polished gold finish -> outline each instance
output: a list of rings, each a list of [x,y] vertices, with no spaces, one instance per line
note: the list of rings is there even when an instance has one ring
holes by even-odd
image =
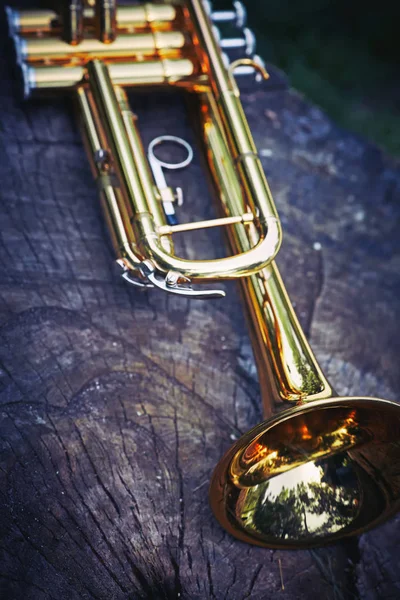
[[[237,164],[241,183],[245,191],[247,200],[253,212],[257,209],[259,223],[270,227],[276,225],[276,237],[281,237],[280,225],[270,190],[241,104],[239,91],[231,73],[226,69],[218,43],[210,27],[210,21],[202,0],[191,0],[188,6],[198,39],[201,52],[202,64],[206,66],[210,76],[211,87],[216,99],[217,112],[220,114],[228,141],[231,157]],[[257,205],[253,200],[257,198]]]
[[[158,31],[165,28],[169,28],[179,17],[179,8],[169,4],[143,4],[135,6],[118,6],[116,13],[116,28],[118,33],[137,30],[151,26]],[[59,15],[55,11],[49,10],[16,10],[8,7],[8,19],[12,28],[12,33],[25,35],[29,34],[34,35],[42,35],[51,33],[59,35],[61,30]],[[85,6],[83,12],[85,31],[94,29],[94,25],[95,11],[93,7]]]
[[[109,64],[109,70],[113,83],[124,87],[133,86],[141,87],[146,86],[172,86],[179,85],[191,87],[198,80],[190,77],[195,75],[196,67],[191,59],[160,59],[143,62],[117,62]],[[25,93],[25,97],[40,95],[44,92],[64,90],[73,90],[76,86],[84,81],[87,69],[83,66],[46,66],[34,67],[24,64],[22,69]]]
[[[125,195],[125,203],[133,221],[134,245],[140,249],[140,259],[148,277],[148,260],[155,272],[168,283],[171,271],[178,280],[212,280],[238,278],[254,273],[268,264],[278,252],[281,241],[281,230],[275,207],[241,105],[238,89],[232,76],[223,65],[209,18],[202,12],[201,3],[192,2],[196,12],[190,19],[185,5],[180,8],[181,17],[186,19],[186,28],[191,36],[205,36],[204,48],[195,44],[190,56],[168,57],[168,50],[177,51],[184,45],[185,37],[180,31],[156,32],[152,19],[157,10],[146,5],[143,10],[152,33],[134,34],[128,38],[120,35],[113,44],[104,44],[91,37],[76,46],[67,46],[54,38],[32,39],[15,36],[14,41],[20,57],[25,96],[51,90],[75,88],[87,81],[104,129]],[[239,165],[235,178],[247,190],[248,208],[238,213],[232,212],[227,202],[224,218],[240,217],[251,210],[255,216],[254,222],[257,232],[253,245],[244,253],[220,259],[204,260],[189,260],[174,256],[169,238],[174,229],[167,234],[157,216],[163,211],[155,189],[134,119],[126,119],[121,104],[121,95],[116,86],[180,85],[196,92],[207,89],[212,90],[216,98],[215,109],[224,123],[224,129],[233,154]],[[141,185],[133,185],[133,172],[141,173]],[[105,58],[110,65],[100,64],[99,58]],[[148,60],[147,53],[156,55],[155,59]],[[126,55],[129,49],[130,62],[126,62]],[[47,65],[38,65],[37,61],[45,61]]]
[[[167,50],[182,49],[185,44],[185,37],[183,33],[178,31],[158,31],[152,32],[137,33],[132,35],[122,34],[117,37],[114,43],[104,44],[93,36],[86,36],[79,45],[72,45],[54,37],[42,38],[29,38],[21,40],[20,60],[31,64],[43,62],[47,64],[67,63],[71,62],[75,65],[85,65],[91,58],[104,59],[108,60],[117,58],[129,60],[139,59],[143,60],[146,57],[156,56],[161,52]]]
[[[183,0],[177,3],[114,8],[114,4],[103,4],[103,13],[95,19],[93,7],[84,9],[84,36],[79,40],[79,26],[70,46],[60,41],[59,17],[50,11],[7,11],[12,30],[21,66],[25,97],[48,92],[71,91],[77,103],[84,140],[119,266],[127,280],[141,287],[156,286],[169,292],[198,297],[216,297],[224,294],[214,290],[195,291],[187,286],[187,279],[204,282],[222,279],[240,278],[257,365],[266,420],[246,434],[225,454],[214,472],[210,492],[211,505],[220,523],[232,534],[250,543],[277,548],[312,547],[366,531],[399,510],[400,486],[400,405],[375,398],[338,398],[321,370],[302,331],[274,261],[281,242],[281,230],[275,207],[240,101],[235,75],[242,67],[255,69],[261,78],[269,76],[256,60],[245,58],[227,67],[203,0]],[[175,223],[167,220],[165,197],[171,205],[176,199],[168,184],[155,184],[141,141],[137,122],[123,87],[141,88],[150,86],[183,87],[197,112],[197,124],[212,180],[220,202],[220,218],[192,223]],[[225,227],[233,256],[211,260],[187,260],[175,255],[172,234],[217,226]]]
[[[190,2],[191,18],[187,21],[192,35],[201,39],[201,45],[196,44],[197,56],[190,58],[164,59],[131,63],[113,62],[108,70],[103,66],[92,72],[89,81],[96,102],[104,103],[108,98],[107,111],[99,111],[109,116],[108,110],[113,111],[115,118],[119,109],[116,102],[110,100],[112,95],[111,89],[114,84],[132,85],[167,84],[182,84],[194,89],[211,88],[216,98],[215,110],[220,114],[233,156],[238,164],[238,172],[235,177],[245,189],[249,207],[257,216],[256,221],[258,236],[253,246],[244,253],[230,257],[205,261],[191,261],[176,257],[164,251],[165,243],[153,222],[151,205],[155,206],[154,199],[145,192],[146,202],[140,210],[126,174],[136,168],[144,169],[142,165],[146,160],[141,150],[134,155],[127,151],[129,144],[124,142],[123,129],[108,131],[109,139],[119,158],[120,173],[125,189],[129,190],[127,201],[131,206],[141,240],[139,245],[145,249],[144,255],[151,260],[158,272],[166,276],[171,270],[191,279],[208,279],[237,278],[256,272],[270,262],[278,252],[281,240],[281,230],[274,203],[241,105],[239,92],[231,73],[226,69],[208,17],[201,1],[193,0]],[[57,56],[62,60],[72,59],[66,65],[35,67],[23,63],[25,95],[32,91],[73,87],[85,80],[86,68],[74,65],[77,58],[83,63],[109,54],[108,60],[126,51],[121,48],[122,41],[100,46],[95,39],[87,40],[67,51],[61,42],[53,43],[52,38],[41,40],[17,39],[16,45],[23,48],[20,52],[33,62],[35,55],[43,61],[48,51],[48,61]],[[183,36],[178,32],[153,33],[133,35],[129,43],[139,54],[148,45],[151,52],[159,51],[158,38],[172,37],[183,45]],[[190,81],[190,75],[201,72],[204,78],[198,77]],[[125,137],[133,139],[132,130],[124,132]],[[229,211],[225,217],[239,216]],[[108,47],[116,48],[109,53]],[[121,152],[121,143],[126,150]],[[92,77],[97,83],[92,85]]]
[[[254,216],[252,212],[235,217],[227,217],[216,219],[180,224],[172,226],[169,225],[158,227],[158,234],[165,235],[187,231],[192,231],[207,228],[217,227],[229,225],[234,225],[240,223],[249,223],[254,221]]]
[[[246,144],[243,155],[240,151],[242,139],[246,143],[250,139],[247,124],[240,122],[232,136],[235,142],[234,153],[238,160],[242,162],[239,172],[249,193],[249,205],[253,211],[258,213],[256,219],[258,234],[253,246],[241,254],[226,258],[200,261],[182,259],[165,252],[162,240],[153,221],[155,210],[159,203],[154,201],[154,193],[145,195],[147,201],[138,200],[141,196],[137,189],[130,189],[131,174],[135,169],[145,172],[149,168],[144,166],[147,161],[141,149],[133,154],[131,144],[133,138],[138,138],[138,133],[132,122],[116,129],[109,129],[109,141],[115,151],[124,187],[129,190],[129,199],[138,228],[142,247],[146,249],[143,254],[152,260],[158,271],[167,275],[170,269],[192,279],[226,279],[237,278],[254,273],[270,262],[280,248],[281,232],[275,208],[256,154],[247,155]],[[114,97],[113,84],[134,85],[170,83],[178,84],[194,71],[192,61],[182,59],[177,61],[167,60],[133,64],[114,63],[107,69],[104,64],[97,66],[98,77],[94,75],[95,71],[89,66],[89,83],[98,104],[104,108],[98,111],[103,115],[107,114],[107,121],[115,123],[120,122],[118,115],[120,110]],[[25,79],[30,87],[36,90],[73,87],[84,80],[86,70],[82,67],[50,67],[32,68],[25,65]],[[242,118],[242,113],[226,115],[227,123]],[[184,67],[184,72],[176,72],[175,67]],[[229,217],[233,216],[227,203],[226,207]],[[235,98],[234,108],[237,109],[239,99]],[[197,86],[197,80],[194,80],[193,87]]]
[[[225,455],[215,469],[210,488],[210,502],[217,519],[229,532],[244,541],[272,548],[309,548],[361,533],[384,521],[400,509],[400,405],[376,398],[339,398],[322,372],[302,331],[275,263],[271,264],[255,275],[242,279],[241,283],[258,371],[265,416],[266,420],[239,439]],[[229,196],[239,197],[240,193],[232,176],[235,171],[220,123],[214,117],[212,96],[204,94],[202,98],[202,126],[210,167],[220,184],[216,190],[223,204]],[[253,233],[251,228],[237,225],[229,231],[232,252],[245,251],[251,243]]]
[[[127,211],[122,191],[116,183],[114,166],[109,156],[102,157],[101,153],[106,144],[106,135],[102,126],[92,97],[86,85],[77,88],[77,100],[82,117],[82,124],[85,143],[90,160],[93,174],[98,184],[103,210],[115,251],[127,268],[139,276],[138,267],[139,263],[138,252],[133,242],[133,234],[130,222],[130,216]]]

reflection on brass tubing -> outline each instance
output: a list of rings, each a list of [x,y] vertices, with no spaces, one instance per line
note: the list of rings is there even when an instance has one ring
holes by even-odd
[[[159,229],[166,226],[166,217],[161,203],[156,195],[156,191],[152,177],[139,132],[136,123],[135,118],[131,110],[128,99],[125,92],[121,87],[117,86],[115,92],[122,118],[129,142],[132,155],[134,162],[148,206],[153,218],[155,227]],[[160,244],[166,252],[173,253],[174,249],[171,236],[163,236],[160,240]]]
[[[113,83],[124,86],[174,84],[194,74],[195,69],[192,61],[188,59],[160,59],[162,60],[131,63],[115,63],[108,66]],[[45,90],[58,89],[70,89],[83,80],[86,71],[84,67],[78,66],[31,67],[26,65],[21,68],[24,82],[25,96]]]
[[[258,273],[240,280],[256,360],[266,420],[241,437],[219,462],[213,474],[210,489],[210,503],[217,518],[222,526],[242,541],[270,548],[311,548],[362,533],[385,521],[398,511],[400,506],[400,445],[399,440],[400,406],[392,402],[375,398],[338,398],[321,370],[301,328],[275,263],[273,262]],[[201,117],[207,158],[216,183],[216,191],[226,212],[227,199],[235,198],[237,209],[243,209],[257,191],[251,184],[242,191],[235,181],[235,172],[247,171],[249,183],[255,180],[253,170],[260,167],[257,157],[247,155],[235,163],[235,153],[230,151],[221,122],[213,110],[214,97],[210,93],[201,95]],[[247,251],[259,234],[253,226],[235,225],[228,230],[231,252]],[[293,406],[273,416],[275,409],[284,402]]]
[[[128,134],[130,123],[124,119],[118,99],[119,91],[115,90],[106,65],[100,61],[91,61],[88,65],[89,85],[111,144],[111,149],[130,203],[135,221],[135,229],[138,233],[138,243],[146,257],[152,261],[160,272],[174,271],[194,279],[218,279],[239,278],[245,274],[254,273],[263,265],[268,264],[279,246],[278,226],[274,217],[268,227],[260,228],[262,234],[258,243],[245,253],[219,259],[190,261],[171,254],[165,251],[163,236],[158,235],[153,214],[157,214],[157,209],[154,205],[155,201],[154,192],[148,195],[145,175],[148,161],[138,145]],[[133,136],[137,137],[136,131],[132,130]]]
[[[154,187],[150,181],[149,170],[139,135],[132,117],[125,94],[121,89],[113,85],[107,66],[100,61],[91,61],[88,65],[89,87],[99,113],[100,120],[103,124],[115,166],[125,193],[128,210],[132,217],[136,240],[144,243],[147,237],[157,237],[155,230],[156,225],[161,226],[166,224],[166,219],[160,209],[159,202],[156,197]],[[171,252],[173,248],[169,239],[165,238],[157,241],[163,252]]]
[[[165,32],[143,33],[128,35],[119,35],[112,44],[104,44],[94,37],[87,37],[78,45],[72,45],[55,38],[14,38],[20,61],[26,61],[31,64],[39,61],[54,62],[69,61],[73,60],[75,64],[85,63],[93,57],[110,59],[117,57],[133,61],[136,55],[141,59],[145,56],[154,55],[159,51],[171,49],[181,49],[185,44],[185,37],[182,32],[166,31]]]
[[[307,463],[311,453],[314,460],[320,460],[336,453],[361,447],[372,439],[371,435],[366,429],[362,429],[358,424],[354,408],[344,407],[331,414],[327,411],[324,419],[320,419],[317,413],[310,413],[308,420],[300,414],[295,427],[291,420],[283,424],[280,429],[277,428],[261,435],[248,445],[244,452],[236,456],[231,465],[231,474],[235,485],[243,488],[255,485],[273,478],[278,474]],[[286,451],[288,447],[292,448],[290,454]]]
[[[218,104],[219,110],[225,129],[231,152],[234,157],[244,154],[257,152],[254,141],[241,104],[239,91],[234,80],[226,69],[218,43],[210,30],[210,22],[202,0],[192,0],[190,4],[193,23],[200,41],[198,50],[201,52],[200,61],[208,65],[210,73],[210,79]],[[242,167],[239,172],[241,176],[241,182],[248,193],[248,197],[255,198],[259,213],[258,217],[261,224],[265,225],[271,218],[276,219],[279,240],[281,236],[281,229],[275,205],[263,170],[258,158],[246,158],[247,168]],[[277,252],[280,245],[279,241]]]
[[[149,207],[135,163],[135,159],[127,133],[117,94],[110,76],[110,70],[101,61],[93,61],[88,64],[89,87],[98,110],[100,118],[104,125],[114,162],[121,177],[121,181],[126,188],[128,198],[133,218],[140,214],[149,214]]]
[[[138,251],[130,223],[130,219],[127,209],[122,190],[119,185],[112,167],[109,161],[96,161],[96,155],[107,147],[107,140],[90,93],[85,86],[79,86],[76,95],[82,122],[85,145],[95,179],[99,182],[102,209],[109,228],[110,235],[116,256],[123,259],[130,270],[134,272],[139,262]]]
[[[124,30],[134,27],[147,26],[151,24],[158,26],[168,25],[176,19],[179,9],[171,5],[152,4],[137,6],[118,6],[116,13],[116,22],[117,30]],[[10,28],[13,33],[48,33],[60,28],[58,15],[55,11],[47,10],[17,10],[8,8],[8,19]],[[94,15],[94,9],[89,7],[85,7],[83,14],[85,22],[85,27],[89,22],[93,23]]]
[[[271,415],[275,407],[273,402],[288,401],[296,402],[306,397],[310,399],[330,398],[333,394],[333,390],[323,374],[302,331],[275,263],[273,263],[257,274],[241,280],[249,314],[249,321],[253,323],[253,343],[256,350],[255,354],[261,362],[259,370],[261,378],[267,372],[267,382],[261,389],[265,414]],[[202,123],[209,165],[214,177],[222,205],[226,206],[228,200],[236,199],[236,210],[243,210],[245,205],[254,195],[254,190],[248,190],[244,198],[240,187],[237,183],[237,170],[240,166],[234,164],[233,157],[225,140],[221,122],[218,117],[212,93],[200,95],[202,107]],[[230,229],[230,243],[234,252],[245,252],[252,246],[257,238],[257,232],[242,225],[236,225]],[[250,156],[243,161],[253,164]]]

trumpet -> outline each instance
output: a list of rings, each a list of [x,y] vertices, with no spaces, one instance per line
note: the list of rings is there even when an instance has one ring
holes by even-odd
[[[274,261],[281,243],[281,228],[276,209],[241,104],[236,77],[267,78],[264,64],[254,53],[254,36],[244,28],[245,11],[238,1],[232,11],[215,11],[205,0],[185,0],[171,4],[165,3],[117,7],[108,45],[97,41],[94,9],[86,8],[74,45],[60,39],[61,19],[50,11],[7,11],[19,66],[24,97],[67,92],[75,98],[83,136],[119,266],[126,281],[142,288],[156,287],[170,293],[196,298],[216,298],[224,295],[224,291],[191,285],[226,279],[239,279],[256,360],[266,420],[247,433],[230,448],[214,470],[210,488],[210,504],[220,524],[240,540],[271,548],[310,548],[362,533],[392,516],[400,507],[400,406],[388,400],[361,397],[339,398],[324,375],[302,331]],[[169,188],[165,179],[165,169],[189,167],[194,151],[184,139],[163,135],[151,141],[146,154],[125,88],[144,88],[173,87],[182,89],[190,102],[206,163],[218,203],[219,218],[183,224],[178,221],[182,190]],[[176,233],[216,226],[225,226],[231,255],[221,259],[191,260],[175,256],[172,236]],[[179,144],[187,154],[183,160],[172,164],[159,159],[155,149],[164,142]],[[240,30],[235,36],[224,38],[217,26],[227,22]],[[246,56],[232,57],[236,51]]]
[[[210,20],[210,7],[201,1],[180,6],[180,17],[186,19],[189,33],[202,39],[202,44],[185,44],[185,37],[180,31],[158,32],[148,23],[149,33],[128,35],[128,40],[121,34],[113,44],[103,44],[90,37],[75,47],[57,39],[42,37],[33,40],[28,37],[14,36],[17,59],[21,67],[24,97],[47,91],[73,90],[79,106],[93,170],[101,188],[104,210],[111,229],[118,262],[126,280],[141,287],[151,285],[172,293],[200,298],[223,297],[223,290],[193,289],[189,282],[239,278],[258,271],[275,257],[281,242],[281,229],[275,206],[241,105],[239,93],[233,73],[245,74],[250,70],[268,76],[260,60],[249,58],[236,61],[227,69],[227,56],[221,52],[218,39]],[[224,134],[238,163],[238,176],[247,196],[245,211],[239,212],[237,199],[230,199],[224,208],[224,216],[214,221],[205,221],[185,225],[176,223],[174,205],[181,200],[181,194],[167,187],[156,189],[143,149],[137,125],[122,86],[152,86],[180,86],[193,93],[201,89],[212,89],[216,102],[214,108],[224,123]],[[220,259],[190,261],[174,255],[172,233],[215,226],[226,226],[253,221],[259,233],[256,243],[246,252]],[[16,22],[26,23],[27,16],[22,14],[17,18],[9,11],[13,29]],[[113,176],[118,185],[111,185]]]

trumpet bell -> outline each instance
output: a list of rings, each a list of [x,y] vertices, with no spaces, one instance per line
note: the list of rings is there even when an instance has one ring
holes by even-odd
[[[333,542],[337,539],[362,533],[382,522],[399,510],[400,473],[397,467],[400,459],[400,406],[392,402],[373,398],[334,398],[327,400],[309,402],[284,411],[260,424],[240,438],[223,457],[214,471],[210,489],[211,506],[221,525],[240,540],[271,548],[309,548]]]

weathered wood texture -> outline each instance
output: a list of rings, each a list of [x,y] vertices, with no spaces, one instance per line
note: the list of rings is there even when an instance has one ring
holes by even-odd
[[[238,599],[299,599],[360,597],[364,600],[400,597],[399,518],[354,542],[311,552],[275,552],[251,547],[234,540],[217,525],[208,507],[207,488],[212,469],[233,438],[259,421],[261,414],[254,364],[234,283],[227,286],[228,299],[217,302],[179,300],[157,293],[146,295],[129,288],[111,270],[112,259],[94,185],[68,99],[21,105],[13,87],[11,70],[4,57],[0,66],[1,281],[0,286],[1,436],[0,597],[9,600],[124,600],[140,598]],[[375,147],[335,127],[321,111],[278,83],[275,87],[245,95],[244,103],[283,222],[285,241],[278,261],[301,320],[326,373],[342,394],[375,395],[399,400],[399,214],[400,169]],[[161,94],[147,101],[140,96],[135,102],[145,140],[166,132],[193,139],[181,101]],[[185,217],[211,217],[199,164],[175,176],[186,192]],[[189,237],[184,248],[189,255],[209,256],[211,245],[222,255],[223,242],[215,231]],[[285,587],[281,590],[280,559]]]

